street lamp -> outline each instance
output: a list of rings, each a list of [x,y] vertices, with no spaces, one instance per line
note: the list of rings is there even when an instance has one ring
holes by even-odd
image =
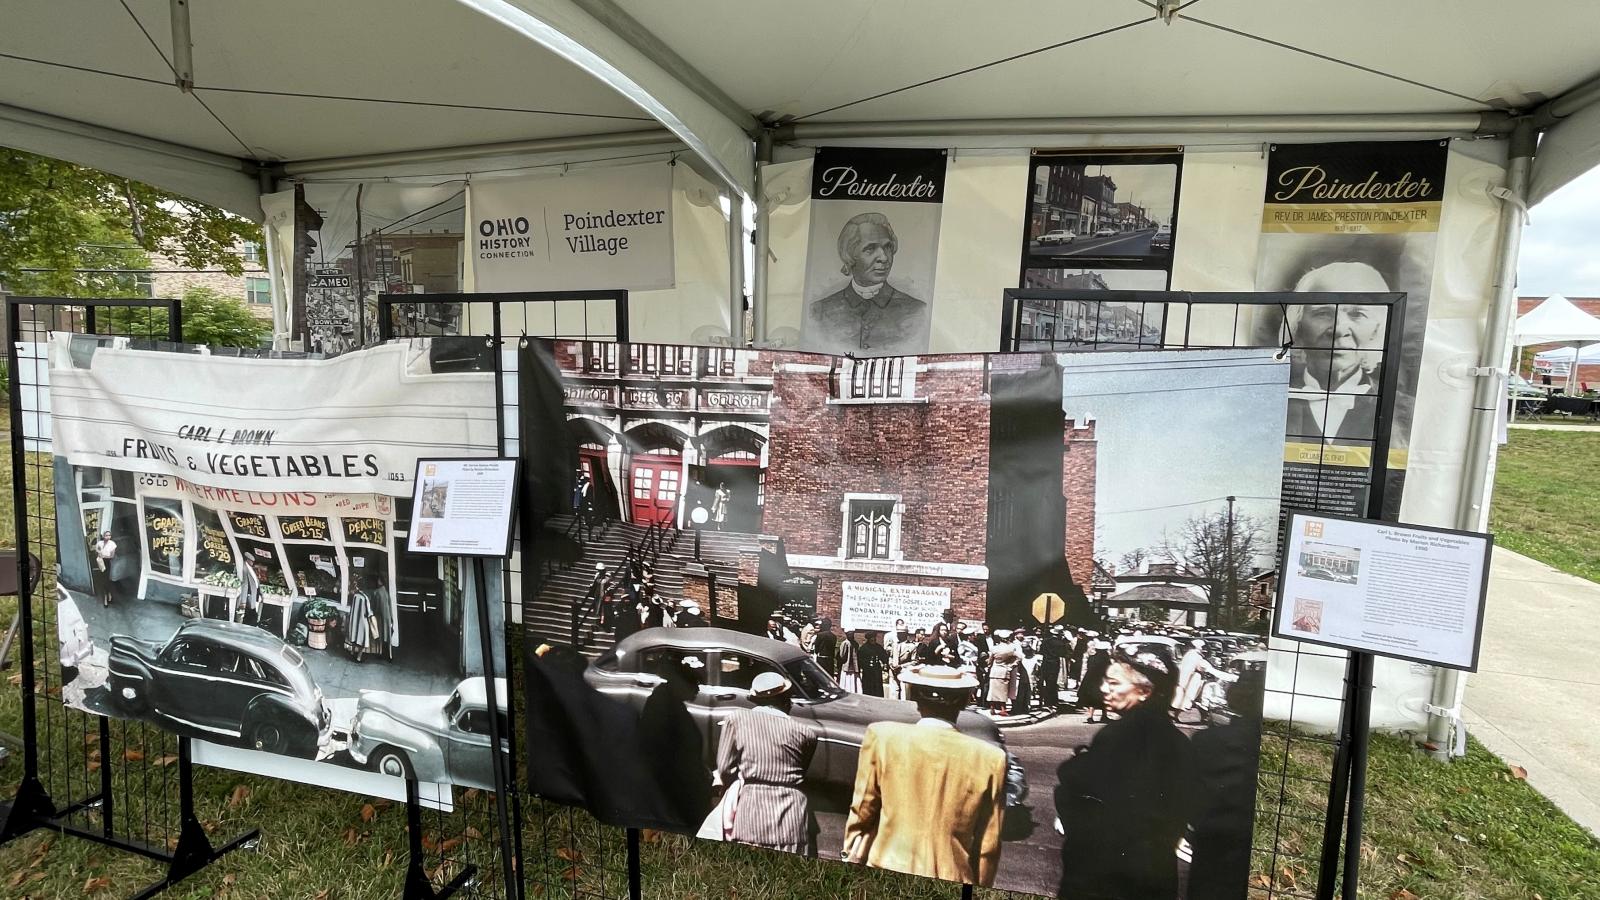
[[[695,527],[695,559],[697,563],[701,560],[701,535],[702,527],[709,519],[709,513],[702,503],[696,500],[696,505],[690,514],[691,521]]]

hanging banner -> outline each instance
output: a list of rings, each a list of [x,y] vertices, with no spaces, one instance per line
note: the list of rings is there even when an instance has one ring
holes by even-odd
[[[56,333],[50,343],[55,501],[59,547],[58,606],[65,703],[89,712],[138,720],[232,747],[369,770],[380,775],[493,788],[480,632],[503,634],[500,577],[490,579],[492,622],[480,621],[472,591],[457,575],[457,562],[405,552],[413,473],[421,456],[494,456],[497,446],[493,372],[433,372],[434,341],[395,343],[330,359],[212,356],[202,348],[134,349],[114,339]],[[306,768],[304,781],[328,784],[328,775]]]
[[[802,343],[807,350],[861,356],[885,356],[927,351],[946,167],[944,150],[841,148],[819,148],[813,165]]]
[[[1387,363],[1399,366],[1390,434],[1385,515],[1398,515],[1421,362],[1448,151],[1446,141],[1274,145],[1269,158],[1256,290],[1326,293],[1405,293],[1405,326],[1398,358]],[[1375,435],[1385,316],[1355,299],[1340,301],[1329,299],[1264,311],[1257,319],[1255,340],[1262,345],[1291,343],[1293,367],[1283,498],[1286,504],[1352,515],[1366,514],[1367,473]]]
[[[468,254],[478,292],[543,290],[547,291],[604,289],[657,290],[675,286],[671,202],[672,166],[666,163],[651,164],[526,179],[477,181],[469,185],[472,219],[469,223]]]
[[[1288,366],[1271,349],[1075,354],[924,355],[861,359],[786,351],[557,341],[531,348],[519,363],[522,397],[555,398],[565,416],[520,414],[530,495],[550,513],[532,539],[565,567],[527,601],[527,780],[534,793],[586,808],[611,825],[665,829],[908,873],[1054,896],[1178,897],[1180,841],[1193,848],[1188,897],[1243,898],[1247,881],[1265,652],[1250,630],[1256,586],[1272,576]],[[1046,625],[1034,613],[1040,597],[1050,598]],[[1220,679],[1202,700],[1203,669]]]

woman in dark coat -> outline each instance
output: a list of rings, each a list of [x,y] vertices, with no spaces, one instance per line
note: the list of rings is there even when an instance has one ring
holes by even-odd
[[[1084,675],[1077,693],[1079,707],[1089,710],[1085,722],[1094,722],[1096,709],[1100,712],[1100,721],[1106,721],[1105,707],[1102,694],[1102,683],[1110,662],[1109,647],[1103,643],[1097,641],[1085,663]]]
[[[1059,897],[1075,900],[1172,900],[1178,892],[1177,845],[1184,834],[1194,806],[1195,763],[1188,739],[1174,726],[1166,712],[1176,685],[1175,665],[1155,653],[1120,656],[1107,667],[1103,684],[1104,706],[1120,715],[1059,768],[1054,804],[1063,832]]]
[[[862,693],[872,696],[884,697],[885,674],[889,663],[889,657],[886,648],[878,642],[877,632],[864,632],[864,643],[858,648],[858,656],[862,689]]]

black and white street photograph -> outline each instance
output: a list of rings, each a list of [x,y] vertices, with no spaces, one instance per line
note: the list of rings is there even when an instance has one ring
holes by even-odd
[[[429,341],[388,346],[335,360],[242,358],[103,346],[95,338],[62,338],[51,346],[54,499],[58,549],[56,579],[64,703],[95,714],[136,719],[205,741],[431,782],[493,787],[482,632],[504,634],[499,569],[486,578],[489,618],[479,616],[476,589],[460,560],[406,553],[416,458],[432,447],[459,454],[493,433],[493,385],[487,376],[431,374]],[[351,418],[348,405],[324,409],[328,392],[307,389],[318,377],[383,371],[395,390],[403,373],[411,395],[453,405],[462,415],[446,422],[398,409]],[[260,405],[233,413],[219,413],[211,403],[220,383],[245,389]],[[385,379],[374,378],[365,389],[338,392],[338,403],[382,409]],[[428,498],[442,504],[446,486],[440,482]],[[156,383],[165,385],[166,398],[152,403]]]
[[[656,828],[1012,890],[1069,898],[1107,882],[1148,897],[1235,897],[1200,885],[1237,882],[1248,858],[1250,818],[1210,791],[1253,784],[1266,651],[1260,598],[1272,575],[1288,365],[1267,352],[938,355],[855,360],[783,351],[555,341],[540,372],[560,373],[559,392],[568,446],[534,468],[556,483],[538,490],[562,501],[535,538],[547,563],[522,613],[529,629],[527,776],[540,794],[586,807],[607,823]],[[872,435],[906,434],[892,449]],[[532,422],[548,437],[561,421]],[[1151,466],[1183,477],[1150,479]]]

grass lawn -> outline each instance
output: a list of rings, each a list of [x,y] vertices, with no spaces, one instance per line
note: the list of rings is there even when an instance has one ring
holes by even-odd
[[[1600,581],[1600,430],[1592,432],[1546,431],[1509,429],[1509,443],[1500,450],[1491,514],[1491,528],[1498,544],[1589,580]]]

